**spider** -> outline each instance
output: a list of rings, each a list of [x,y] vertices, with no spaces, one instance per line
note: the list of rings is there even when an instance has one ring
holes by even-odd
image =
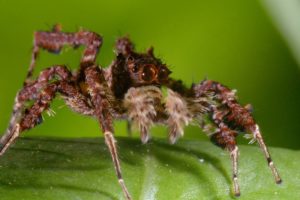
[[[51,115],[50,104],[58,93],[72,110],[81,114],[96,118],[104,134],[105,142],[110,152],[118,180],[126,200],[132,199],[123,179],[114,136],[113,120],[122,119],[134,124],[139,128],[142,143],[147,143],[150,135],[149,128],[156,123],[167,125],[169,132],[168,136],[170,143],[174,144],[178,138],[183,136],[185,126],[193,122],[199,125],[210,138],[213,143],[228,151],[232,162],[232,178],[234,195],[239,197],[240,193],[238,181],[238,147],[235,138],[241,133],[248,133],[253,142],[257,141],[262,150],[277,184],[282,182],[280,177],[262,137],[259,127],[251,115],[251,109],[250,105],[242,106],[237,102],[235,91],[215,81],[205,80],[188,88],[180,80],[176,80],[170,77],[171,72],[163,62],[155,56],[152,47],[143,53],[136,52],[133,44],[128,37],[119,38],[116,42],[115,50],[116,58],[107,68],[101,68],[96,63],[96,58],[102,43],[102,37],[96,33],[84,30],[76,32],[62,32],[60,25],[55,25],[52,31],[35,31],[31,62],[23,88],[17,93],[11,119],[8,127],[0,141],[0,156],[4,154],[7,149],[19,136],[23,131],[28,130],[43,122],[42,113],[46,112]],[[35,63],[41,49],[54,53],[59,53],[66,44],[75,48],[81,46],[85,47],[80,63],[80,68],[73,73],[65,65],[56,65],[43,70],[36,79],[32,78]],[[161,89],[167,87],[167,94],[163,95]],[[29,107],[27,102],[33,102]]]

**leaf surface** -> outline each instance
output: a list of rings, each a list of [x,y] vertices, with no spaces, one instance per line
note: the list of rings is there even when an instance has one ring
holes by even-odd
[[[0,160],[0,192],[1,200],[53,200],[115,200],[124,199],[116,178],[109,153],[102,138],[82,139],[27,138],[21,138]],[[124,178],[128,188],[135,200],[174,200],[178,199],[183,200],[214,199],[220,200],[231,199],[237,199],[231,195],[231,163],[227,153],[210,143],[206,142],[182,140],[174,145],[170,145],[164,140],[155,140],[146,145],[142,145],[138,139],[118,138],[118,145]],[[283,179],[283,184],[275,185],[272,175],[258,146],[240,146],[239,180],[241,189],[241,196],[238,200],[255,199],[300,199],[300,175],[299,171],[300,161],[300,152],[291,150],[276,148],[270,148],[274,161]]]

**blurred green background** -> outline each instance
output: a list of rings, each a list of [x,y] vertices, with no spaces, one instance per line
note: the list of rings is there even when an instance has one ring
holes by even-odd
[[[194,82],[198,82],[205,78],[213,79],[238,90],[238,95],[241,103],[251,103],[254,108],[254,115],[260,125],[267,144],[271,146],[277,146],[295,149],[300,149],[300,75],[296,57],[277,25],[269,15],[265,4],[260,1],[184,1],[177,3],[173,1],[135,1],[114,0],[110,1],[88,0],[58,1],[60,0],[43,1],[31,0],[18,2],[14,1],[0,0],[0,57],[1,61],[0,82],[0,130],[4,131],[8,123],[16,91],[21,88],[31,57],[32,38],[34,30],[50,30],[53,24],[62,23],[64,31],[75,31],[82,27],[100,33],[104,38],[104,43],[98,58],[99,65],[108,66],[114,57],[112,49],[115,40],[120,36],[128,34],[136,44],[137,49],[144,50],[153,44],[155,48],[155,54],[161,58],[169,65],[173,72],[173,77],[182,79],[188,85]],[[85,137],[101,136],[98,125],[95,120],[72,113],[64,104],[61,100],[56,100],[52,107],[57,113],[56,118],[45,117],[45,123],[27,133],[26,136]],[[40,57],[36,72],[54,64],[66,64],[75,70],[80,60],[81,52],[68,49],[59,56],[43,52]],[[208,140],[198,127],[187,127],[186,138]],[[115,122],[116,136],[126,136],[126,122]],[[164,127],[153,128],[153,136],[158,137],[166,137],[167,133]],[[248,141],[239,139],[243,144]]]

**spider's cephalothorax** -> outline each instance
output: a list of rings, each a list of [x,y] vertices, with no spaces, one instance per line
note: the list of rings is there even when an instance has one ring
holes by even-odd
[[[130,87],[137,87],[150,85],[154,85],[159,86],[166,83],[168,81],[168,77],[171,72],[161,61],[154,56],[153,52],[153,48],[151,48],[145,53],[136,53],[133,48],[133,46],[127,37],[117,39],[116,50],[117,58],[113,63],[111,67],[112,83],[112,89],[117,99],[118,98],[123,98],[125,94]]]
[[[266,158],[275,179],[276,183],[280,183],[281,179],[275,167],[261,134],[258,126],[251,115],[251,110],[249,106],[242,107],[236,100],[235,91],[215,81],[205,80],[188,88],[184,86],[180,80],[175,80],[169,77],[171,72],[163,62],[154,56],[152,47],[145,53],[137,53],[131,41],[126,37],[118,39],[116,45],[116,58],[108,68],[101,68],[95,64],[97,54],[102,43],[102,38],[97,33],[82,30],[74,33],[61,32],[60,26],[55,26],[53,30],[49,32],[40,31],[35,32],[32,59],[24,86],[17,94],[12,115],[9,126],[0,140],[0,157],[4,153],[20,133],[42,123],[42,113],[46,112],[51,115],[50,103],[58,93],[72,110],[81,114],[94,117],[98,120],[105,137],[105,141],[109,149],[117,175],[120,184],[127,200],[132,199],[123,180],[113,130],[113,119],[126,119],[130,124],[134,123],[139,128],[142,142],[146,143],[149,139],[150,134],[149,130],[151,126],[157,123],[166,125],[169,130],[169,141],[174,144],[178,138],[182,136],[184,127],[192,122],[199,125],[216,145],[230,152],[232,162],[234,195],[240,195],[238,180],[238,148],[236,142],[237,135],[242,132],[249,132],[253,140],[258,142]],[[67,67],[59,65],[50,67],[42,71],[36,80],[32,80],[32,74],[40,49],[44,49],[55,53],[60,52],[64,45],[69,45],[75,48],[81,45],[85,47],[78,71],[71,73]],[[165,98],[161,91],[162,86],[168,89]],[[28,108],[27,101],[34,101]]]

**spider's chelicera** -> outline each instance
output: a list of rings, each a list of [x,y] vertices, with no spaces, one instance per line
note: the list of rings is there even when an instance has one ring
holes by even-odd
[[[154,56],[153,47],[144,53],[135,52],[133,45],[127,36],[117,40],[115,50],[116,58],[108,68],[101,68],[95,63],[97,55],[102,43],[102,38],[97,33],[82,30],[74,33],[62,32],[60,26],[55,26],[53,30],[48,32],[40,31],[34,33],[34,45],[30,67],[23,88],[17,93],[13,111],[9,126],[0,141],[0,156],[4,153],[20,133],[42,123],[42,115],[44,111],[51,115],[50,103],[58,93],[73,111],[96,118],[99,123],[104,134],[105,142],[109,149],[117,175],[118,180],[127,200],[132,199],[123,180],[114,136],[113,125],[113,119],[123,119],[134,124],[139,128],[142,142],[146,143],[149,138],[149,128],[156,123],[165,124],[169,130],[169,141],[174,144],[178,138],[182,136],[184,127],[193,121],[203,129],[214,143],[229,152],[232,162],[232,177],[234,194],[239,197],[240,193],[238,181],[238,149],[235,138],[241,133],[246,132],[251,136],[252,140],[258,142],[264,154],[275,179],[276,183],[280,183],[281,179],[275,167],[261,134],[258,126],[251,115],[251,108],[247,106],[241,106],[237,101],[235,91],[215,81],[206,80],[187,88],[180,80],[176,80],[170,77],[171,72],[163,62]],[[72,73],[66,66],[56,65],[43,70],[36,80],[31,79],[40,48],[53,52],[58,53],[66,44],[75,48],[82,45],[85,47],[78,71]],[[165,98],[161,91],[162,86],[168,89]],[[33,101],[33,105],[25,106],[27,101]]]

